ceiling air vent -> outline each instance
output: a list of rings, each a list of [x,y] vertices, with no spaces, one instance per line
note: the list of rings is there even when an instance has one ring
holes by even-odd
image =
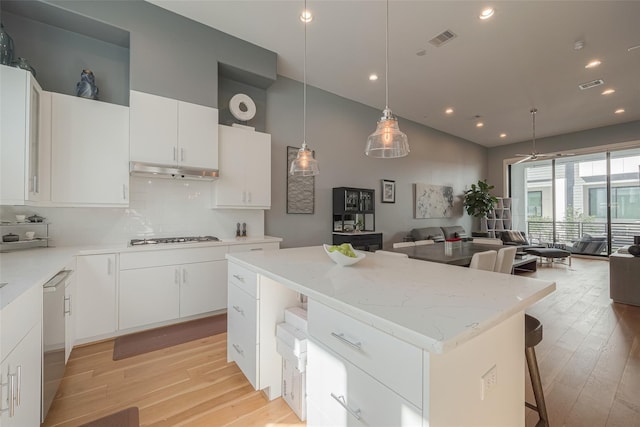
[[[441,33],[437,35],[430,40],[429,39],[429,43],[436,47],[439,47],[453,39],[457,37],[457,35],[450,30],[446,30]]]
[[[598,79],[592,81],[580,84],[579,83],[579,88],[582,90],[590,89],[591,88],[604,84],[604,82],[602,79]]]

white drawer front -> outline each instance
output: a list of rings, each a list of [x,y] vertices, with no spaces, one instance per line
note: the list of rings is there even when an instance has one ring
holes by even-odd
[[[310,299],[308,305],[308,323],[309,333],[312,338],[322,343],[383,383],[420,408],[422,407],[422,379],[423,359],[422,350],[414,346],[376,329],[322,304]]]
[[[317,343],[312,342],[309,346],[307,376],[308,425],[345,426],[422,426],[422,411],[376,380],[336,354]]]
[[[228,331],[227,342],[228,346],[227,351],[229,360],[234,360],[254,387],[258,388],[258,369],[257,364],[258,346],[257,319],[258,301],[254,298],[233,284],[229,284],[228,295],[228,306],[227,317]]]
[[[258,243],[252,244],[230,245],[229,250],[230,253],[237,252],[244,252],[260,250],[270,250],[279,249],[279,242],[273,243]]]
[[[211,246],[213,247],[195,248],[188,248],[160,250],[142,250],[134,252],[124,252],[120,254],[120,269],[122,270],[151,267],[159,266],[174,265],[209,261],[224,260],[229,246]]]
[[[229,283],[232,283],[238,286],[246,292],[259,299],[257,283],[257,273],[232,262],[229,262],[228,267],[228,277]]]
[[[0,361],[4,359],[41,319],[42,313],[43,290],[42,286],[34,286],[25,292],[0,311],[1,320],[0,321]],[[6,406],[4,399],[1,403],[3,408]],[[58,286],[64,286],[63,282]],[[5,380],[5,377],[0,377]]]

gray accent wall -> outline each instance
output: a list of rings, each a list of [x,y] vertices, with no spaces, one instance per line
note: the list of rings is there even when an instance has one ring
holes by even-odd
[[[613,144],[630,143],[636,143],[640,147],[640,120],[622,124],[603,127],[546,138],[536,139],[536,150],[541,153],[552,153],[561,151],[570,152],[574,150],[609,146]],[[488,182],[495,185],[494,194],[501,196],[509,194],[505,184],[504,160],[515,158],[518,153],[522,154],[531,153],[533,143],[529,140],[524,142],[502,146],[493,147],[488,150]]]
[[[471,219],[462,209],[462,193],[469,185],[486,176],[487,148],[404,119],[399,119],[400,129],[408,135],[411,152],[408,157],[397,159],[376,159],[367,157],[364,153],[367,136],[374,131],[383,109],[378,110],[313,87],[307,86],[307,144],[316,154],[321,174],[315,178],[315,214],[286,214],[286,182],[287,175],[286,146],[300,147],[303,136],[303,85],[299,82],[279,76],[277,81],[267,91],[266,128],[272,136],[272,208],[265,214],[265,234],[283,237],[282,247],[294,247],[332,243],[332,188],[343,186],[376,189],[376,231],[382,232],[385,247],[402,240],[412,228],[440,225],[462,225],[467,231],[471,232]],[[456,214],[453,218],[413,219],[413,186],[415,182],[452,186],[457,196]],[[380,203],[381,179],[396,180],[396,204]]]

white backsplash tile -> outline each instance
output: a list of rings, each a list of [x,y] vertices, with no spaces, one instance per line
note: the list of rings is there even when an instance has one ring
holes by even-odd
[[[230,239],[235,237],[236,223],[246,223],[248,237],[264,236],[264,210],[256,210],[210,209],[212,182],[206,182],[130,177],[130,204],[128,208],[58,208],[7,206],[0,206],[0,219],[14,221],[15,215],[24,213],[28,216],[36,213],[45,217],[50,224],[49,233],[52,244],[57,246],[115,244],[123,244],[134,238],[155,237],[212,235],[222,239]]]

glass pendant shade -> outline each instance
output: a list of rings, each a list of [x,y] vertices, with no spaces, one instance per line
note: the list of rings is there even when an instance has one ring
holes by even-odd
[[[289,173],[294,176],[313,176],[319,174],[318,162],[313,156],[313,152],[308,148],[305,141],[299,150],[296,158],[291,164]]]
[[[379,158],[397,158],[407,156],[410,151],[407,136],[399,128],[397,120],[393,115],[390,109],[386,108],[383,113],[383,115],[377,123],[377,128],[368,138],[365,153],[367,156]]]

